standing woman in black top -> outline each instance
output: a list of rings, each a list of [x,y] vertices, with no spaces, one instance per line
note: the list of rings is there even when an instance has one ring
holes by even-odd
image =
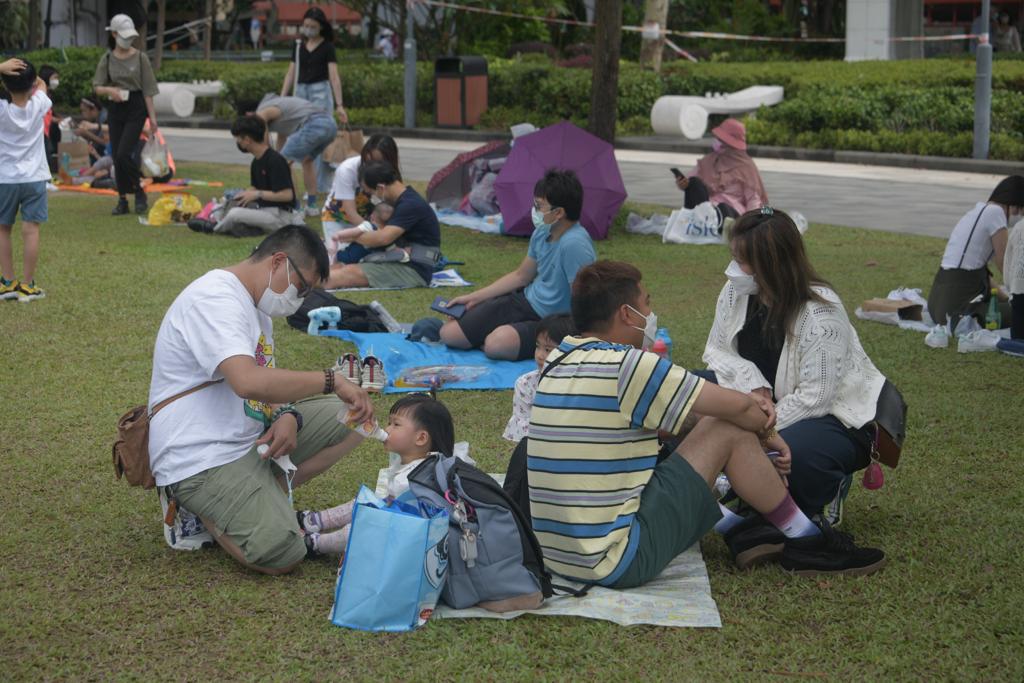
[[[290,95],[294,85],[294,96],[307,100],[328,113],[336,111],[341,123],[346,123],[348,119],[343,103],[341,82],[337,67],[333,30],[324,12],[314,6],[305,13],[300,31],[304,38],[286,74],[281,90],[281,96]],[[327,193],[330,189],[332,175],[329,168],[325,169],[319,154],[316,159],[318,193]],[[306,195],[306,214],[314,216],[319,214],[316,195]],[[299,61],[297,67],[295,61],[296,55]]]
[[[116,45],[102,57],[97,67],[93,82],[95,95],[113,100],[108,112],[111,147],[119,199],[112,215],[128,214],[127,194],[134,193],[136,214],[145,214],[148,209],[146,194],[142,189],[140,168],[133,155],[148,116],[150,124],[150,135],[155,136],[158,130],[153,98],[159,91],[153,70],[147,55],[133,46],[138,34],[131,18],[123,13],[113,16],[107,29],[113,36]]]

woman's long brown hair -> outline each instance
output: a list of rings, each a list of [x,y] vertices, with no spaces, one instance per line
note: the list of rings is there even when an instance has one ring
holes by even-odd
[[[784,330],[787,335],[794,333],[792,327],[800,310],[808,301],[827,302],[810,287],[814,285],[832,286],[818,274],[810,263],[799,231],[792,219],[783,212],[767,208],[748,212],[738,219],[731,231],[731,245],[734,256],[751,267],[759,290],[758,297],[767,309],[766,330]]]

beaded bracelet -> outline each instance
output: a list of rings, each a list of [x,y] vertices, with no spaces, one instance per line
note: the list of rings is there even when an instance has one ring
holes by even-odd
[[[333,369],[324,369],[324,388],[322,393],[329,394],[334,393],[335,385],[335,374]]]
[[[288,403],[280,406],[273,413],[271,421],[274,422],[284,414],[291,414],[295,418],[297,425],[297,431],[301,431],[303,424],[303,417],[293,404]]]

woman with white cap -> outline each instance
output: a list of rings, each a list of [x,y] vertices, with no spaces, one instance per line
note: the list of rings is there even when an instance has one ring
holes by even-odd
[[[756,165],[746,151],[745,128],[740,121],[730,118],[711,131],[714,139],[712,152],[701,158],[689,176],[677,175],[676,186],[685,192],[684,208],[693,208],[709,200],[721,211],[724,217],[735,217],[768,204],[768,198]]]
[[[134,193],[136,214],[145,214],[148,209],[146,196],[141,187],[141,174],[137,162],[133,161],[132,156],[148,117],[150,124],[151,136],[155,136],[158,130],[153,98],[159,91],[153,69],[146,53],[135,48],[133,44],[139,35],[131,18],[124,14],[116,14],[106,29],[110,32],[115,46],[101,58],[94,75],[93,84],[96,95],[109,98],[113,102],[108,111],[111,147],[119,200],[112,215],[128,214],[127,194]]]

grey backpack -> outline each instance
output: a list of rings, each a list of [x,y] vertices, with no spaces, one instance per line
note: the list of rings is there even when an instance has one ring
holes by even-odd
[[[478,606],[497,612],[537,608],[552,592],[550,575],[545,571],[540,546],[530,526],[517,506],[494,479],[467,462],[454,457],[434,454],[424,460],[408,477],[411,492],[420,501],[448,510],[450,517],[448,544],[449,567],[447,580],[441,595],[442,601],[455,608]]]

